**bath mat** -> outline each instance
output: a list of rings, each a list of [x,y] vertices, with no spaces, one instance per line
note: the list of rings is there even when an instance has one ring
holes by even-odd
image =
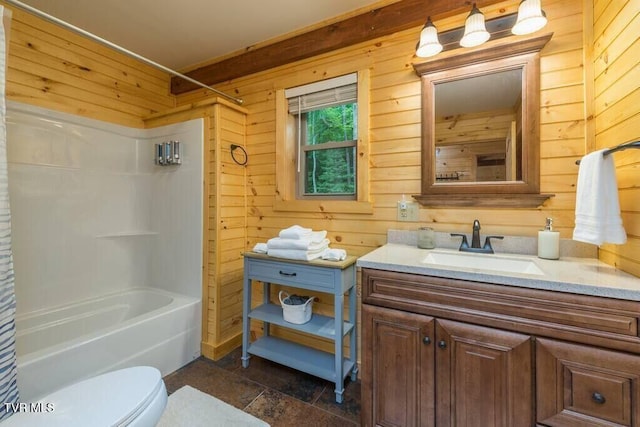
[[[209,395],[189,386],[184,386],[169,396],[166,408],[157,426],[158,427],[213,427],[220,426],[228,427],[232,426],[263,427],[269,427],[269,424],[247,413]]]

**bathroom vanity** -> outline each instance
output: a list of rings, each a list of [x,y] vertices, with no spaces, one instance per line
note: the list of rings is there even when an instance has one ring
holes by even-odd
[[[640,313],[640,280],[593,259],[566,259],[550,261],[524,255],[461,255],[476,257],[476,264],[465,258],[457,266],[458,252],[449,250],[426,250],[404,245],[388,244],[358,259],[362,277],[362,424],[366,426],[384,425],[407,426],[461,426],[474,425],[511,427],[524,426],[640,426],[640,338],[638,328]]]

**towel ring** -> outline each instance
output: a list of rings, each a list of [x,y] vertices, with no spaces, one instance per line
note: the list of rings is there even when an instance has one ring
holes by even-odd
[[[247,164],[248,160],[248,155],[246,151],[242,146],[234,144],[231,144],[230,147],[231,156],[235,163],[236,163],[243,166]],[[239,148],[242,152],[244,156],[244,160],[242,161],[238,161],[235,156],[235,150]]]

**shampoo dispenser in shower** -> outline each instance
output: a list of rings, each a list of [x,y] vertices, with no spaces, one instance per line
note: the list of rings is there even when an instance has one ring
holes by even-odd
[[[171,145],[172,145],[173,159],[173,163],[176,164],[181,164],[181,157],[180,153],[181,149],[181,145],[180,142],[176,141],[170,141]]]
[[[546,218],[545,229],[538,232],[538,257],[544,259],[549,259],[554,260],[559,259],[559,234],[561,233],[552,230],[552,218]]]
[[[155,144],[155,163],[162,166],[173,165],[178,165],[182,163],[182,154],[181,143],[178,141],[170,141],[165,143]]]

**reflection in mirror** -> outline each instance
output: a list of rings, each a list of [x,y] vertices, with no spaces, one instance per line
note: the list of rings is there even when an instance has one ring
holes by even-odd
[[[459,79],[441,82],[434,85],[435,113],[435,182],[453,182],[516,181],[522,179],[522,136],[521,132],[522,94],[522,69],[518,68]]]

